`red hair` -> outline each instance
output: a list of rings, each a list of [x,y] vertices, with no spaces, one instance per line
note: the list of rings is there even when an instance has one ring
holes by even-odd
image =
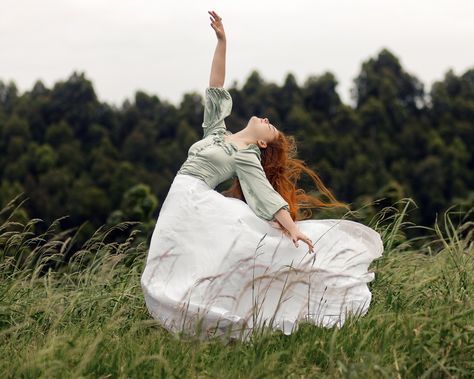
[[[322,207],[343,207],[350,210],[348,204],[338,201],[331,192],[323,183],[319,176],[306,165],[304,161],[296,158],[297,147],[294,137],[286,135],[280,131],[278,136],[274,141],[267,143],[267,147],[261,150],[261,164],[269,181],[273,187],[287,202],[289,206],[291,218],[295,221],[307,219],[311,218],[312,214],[311,208]],[[330,202],[323,202],[318,198],[308,194],[302,189],[297,187],[297,183],[300,178],[302,172],[308,174],[313,180],[320,193],[326,195]],[[224,196],[237,198],[245,202],[245,199],[238,178],[234,178],[232,185],[226,190],[221,192]]]

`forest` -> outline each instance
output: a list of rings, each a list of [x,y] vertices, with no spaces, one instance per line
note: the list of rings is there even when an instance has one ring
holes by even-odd
[[[408,220],[418,225],[432,226],[438,216],[454,205],[464,212],[474,206],[474,66],[458,76],[450,69],[428,89],[421,81],[404,69],[395,55],[385,48],[363,63],[350,91],[355,106],[344,104],[336,90],[338,79],[330,72],[309,76],[300,86],[289,72],[281,85],[265,81],[258,71],[251,72],[242,85],[236,82],[226,86],[233,98],[233,114],[226,119],[227,128],[234,133],[243,128],[251,115],[266,117],[284,133],[295,137],[298,145],[298,157],[314,169],[338,200],[349,203],[353,209],[363,209],[362,214],[368,218],[387,206],[395,206],[400,199],[411,198],[416,205],[409,213]],[[20,93],[14,81],[0,83],[0,209],[16,197],[22,200],[14,219],[24,222],[34,217],[45,221],[35,225],[38,233],[58,217],[64,230],[81,226],[81,234],[85,240],[101,225],[114,225],[123,221],[137,221],[143,241],[149,239],[162,203],[176,173],[186,158],[189,147],[202,137],[203,93],[186,92],[178,106],[151,94],[136,90],[132,100],[126,100],[119,108],[99,100],[90,79],[82,72],[75,71],[66,79],[57,82],[49,89],[39,79],[28,92]],[[313,209],[313,218],[340,217],[334,213]],[[310,193],[312,182],[303,176],[298,185]],[[215,190],[223,191],[231,183],[221,183]]]
[[[337,78],[330,72],[308,77],[301,85],[290,72],[281,85],[265,81],[258,71],[251,72],[243,84],[226,85],[234,101],[233,113],[225,121],[232,133],[244,128],[251,115],[268,117],[282,132],[297,139],[298,157],[316,172],[338,200],[349,204],[353,212],[344,215],[337,209],[313,209],[312,218],[354,218],[378,231],[384,244],[384,253],[369,266],[376,278],[368,284],[373,297],[367,315],[349,315],[342,327],[327,327],[303,321],[290,336],[266,327],[254,327],[250,342],[222,340],[217,336],[204,340],[192,335],[169,333],[158,320],[151,317],[145,303],[141,279],[148,256],[149,241],[166,194],[191,145],[202,137],[203,93],[186,92],[178,106],[140,90],[119,106],[100,101],[87,74],[78,72],[48,88],[38,79],[31,90],[21,94],[13,81],[0,83],[0,356],[0,378],[361,378],[472,378],[474,370],[474,238],[474,159],[474,66],[458,76],[450,69],[427,90],[422,82],[402,68],[398,57],[384,48],[373,58],[366,59],[352,85],[353,105],[344,104],[337,92]],[[318,195],[310,179],[302,176],[298,187]],[[230,183],[223,182],[215,189],[222,192]]]

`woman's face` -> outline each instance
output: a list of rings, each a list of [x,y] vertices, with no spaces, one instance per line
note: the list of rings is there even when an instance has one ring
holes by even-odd
[[[275,126],[271,124],[267,118],[262,118],[255,116],[250,118],[247,126],[251,131],[257,140],[262,140],[268,143],[274,141],[278,136],[280,132],[278,130]]]

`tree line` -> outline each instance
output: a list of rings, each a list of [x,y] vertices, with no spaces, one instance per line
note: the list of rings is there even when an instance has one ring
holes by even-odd
[[[356,106],[344,105],[336,90],[338,79],[330,72],[309,76],[301,86],[290,72],[281,85],[265,81],[257,71],[252,71],[241,87],[236,82],[227,87],[233,98],[233,114],[226,119],[227,128],[234,133],[243,128],[252,114],[267,117],[284,133],[295,136],[298,143],[298,156],[314,169],[339,200],[350,203],[355,208],[368,204],[365,210],[369,216],[403,198],[412,198],[417,206],[410,214],[410,222],[431,227],[437,215],[456,203],[465,210],[474,207],[474,67],[458,76],[450,69],[427,90],[421,81],[404,70],[396,56],[384,48],[376,56],[364,61],[350,91]],[[92,234],[99,226],[128,220],[140,222],[144,240],[150,237],[163,200],[176,173],[186,158],[189,147],[202,137],[203,93],[185,93],[177,106],[154,95],[137,90],[132,101],[126,100],[119,108],[98,100],[91,81],[82,72],[74,72],[71,76],[48,89],[39,79],[30,90],[20,94],[14,82],[0,82],[0,202],[2,206],[21,193],[27,197],[16,213],[18,220],[41,218],[47,224],[62,216],[61,227],[67,229],[81,225],[84,236]],[[311,192],[310,182],[303,177],[299,185]],[[219,192],[229,186],[229,182],[218,185]],[[315,218],[328,216],[313,210]]]

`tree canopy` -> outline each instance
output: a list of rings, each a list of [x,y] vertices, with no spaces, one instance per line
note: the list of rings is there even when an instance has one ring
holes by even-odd
[[[458,77],[451,69],[425,93],[424,84],[403,69],[398,59],[386,49],[364,62],[351,90],[356,106],[352,107],[342,102],[336,90],[338,82],[331,72],[311,76],[300,86],[290,72],[281,85],[265,81],[258,72],[252,71],[241,87],[236,82],[228,89],[233,98],[233,113],[225,122],[232,133],[242,129],[252,114],[267,117],[285,133],[297,137],[299,157],[315,170],[339,200],[358,205],[370,199],[386,198],[379,206],[392,204],[403,197],[411,197],[418,206],[411,216],[413,222],[430,226],[438,214],[454,203],[472,208],[474,196],[474,67]],[[50,89],[38,80],[31,90],[20,94],[14,82],[5,83],[0,80],[0,204],[4,205],[20,192],[29,198],[22,206],[23,216],[42,218],[47,223],[64,215],[63,228],[71,228],[87,222],[84,233],[93,232],[98,226],[123,220],[134,220],[144,223],[144,239],[149,237],[163,200],[176,173],[186,158],[189,147],[202,137],[203,93],[186,93],[178,106],[138,90],[132,101],[127,100],[118,109],[98,100],[92,82],[82,73],[75,72],[66,80],[58,82]],[[303,177],[300,185],[307,191],[312,191]],[[224,189],[228,183],[221,183],[217,189]]]

